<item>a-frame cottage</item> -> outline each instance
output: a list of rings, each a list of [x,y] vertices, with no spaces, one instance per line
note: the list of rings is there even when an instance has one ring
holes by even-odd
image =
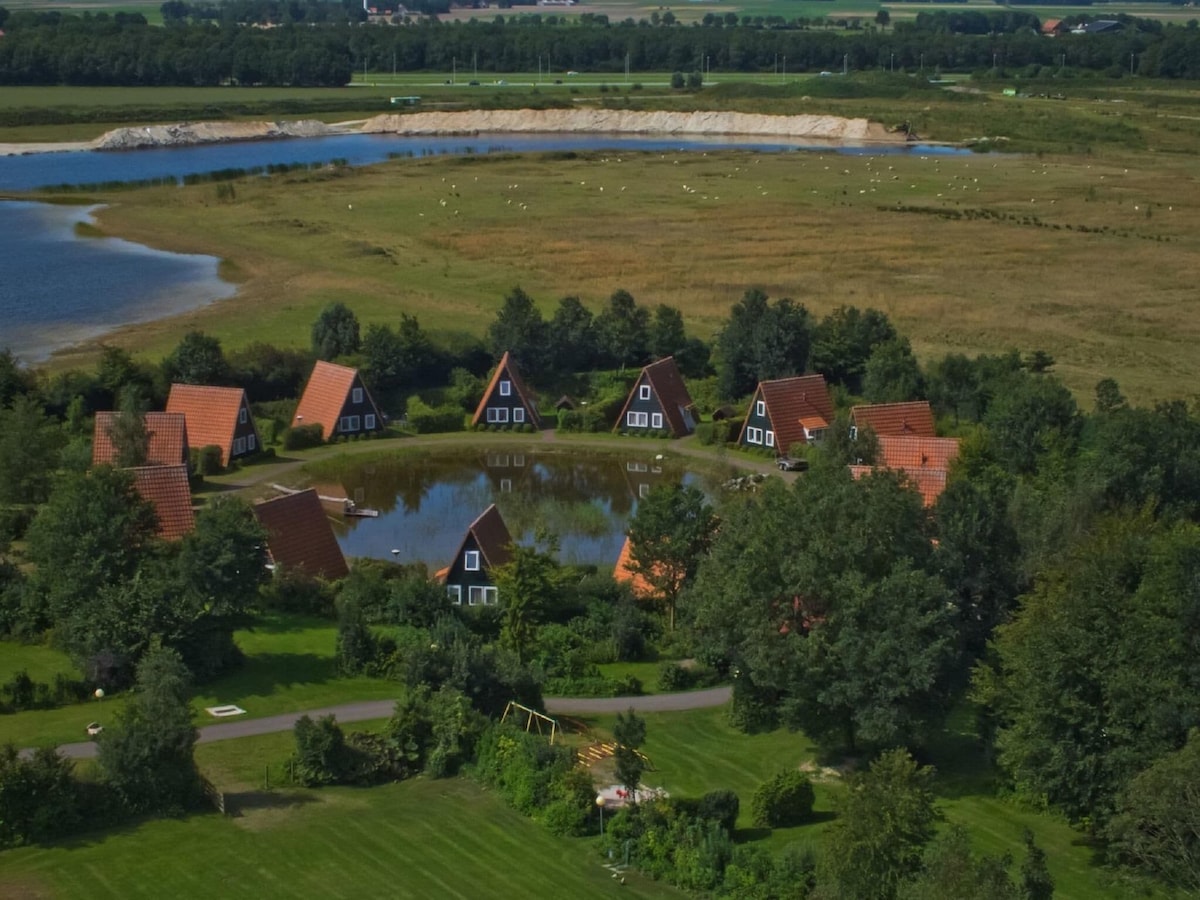
[[[493,605],[498,604],[498,593],[493,574],[494,569],[507,563],[511,556],[509,548],[512,542],[511,536],[496,506],[492,504],[470,525],[462,543],[449,566],[438,572],[436,577],[444,582],[450,601],[458,606],[465,602],[470,606]]]
[[[319,360],[315,365],[301,397],[292,423],[293,427],[308,425],[321,425],[323,439],[329,441],[336,437],[380,431],[384,426],[383,417],[362,381],[357,369]]]
[[[936,436],[934,417],[930,404],[926,401],[905,402],[856,406],[851,409],[850,417],[852,437],[856,438],[858,430],[867,427],[871,428],[877,436],[908,437],[921,437],[932,438]]]
[[[189,461],[189,447],[185,416],[181,413],[161,412],[146,412],[143,419],[148,441],[145,466],[160,466],[187,465]],[[93,440],[93,465],[116,465],[118,452],[112,438],[113,429],[122,413],[110,411],[98,411],[95,416]]]
[[[267,533],[267,548],[272,564],[285,572],[298,572],[312,578],[337,579],[348,575],[348,567],[316,490],[310,489],[258,503],[253,508],[254,514]]]
[[[169,465],[154,465],[127,469],[133,476],[135,489],[143,499],[153,506],[157,523],[156,535],[165,541],[178,541],[195,529],[195,519],[189,483],[187,466],[182,464]]]
[[[779,455],[787,455],[793,445],[819,442],[834,418],[834,408],[824,377],[818,374],[761,381],[753,396],[738,442],[741,446],[773,449]]]
[[[542,428],[535,398],[523,381],[511,355],[507,350],[501,358],[477,408],[471,423],[473,427],[482,424],[506,427],[519,427],[529,423],[535,430]]]
[[[172,384],[167,403],[167,413],[181,413],[185,418],[188,438],[192,447],[216,446],[220,449],[222,466],[228,466],[231,460],[250,455],[258,451],[262,445],[243,388],[206,386],[185,384]]]
[[[672,437],[677,438],[691,434],[695,427],[694,405],[673,357],[666,357],[643,368],[622,409],[614,430],[621,433],[641,434],[665,431]]]

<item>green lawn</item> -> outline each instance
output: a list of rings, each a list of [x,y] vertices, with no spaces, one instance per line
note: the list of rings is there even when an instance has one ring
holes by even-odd
[[[0,641],[0,683],[7,682],[18,672],[24,670],[35,682],[52,683],[55,677],[60,674],[77,679],[79,674],[67,655],[40,644],[24,644],[12,641]]]
[[[204,898],[267,900],[271,898],[452,898],[505,897],[588,898],[611,897],[616,886],[586,841],[558,838],[503,805],[500,799],[464,779],[418,780],[364,790],[340,788],[245,795],[240,819],[209,815],[150,822],[131,828],[87,836],[47,848],[27,848],[0,853],[0,897],[68,898]],[[631,897],[680,897],[666,887],[630,876],[621,893]]]

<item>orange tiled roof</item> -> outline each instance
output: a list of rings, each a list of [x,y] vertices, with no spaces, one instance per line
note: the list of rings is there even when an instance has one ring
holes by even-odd
[[[188,460],[188,441],[185,416],[181,413],[165,412],[146,412],[144,416],[145,427],[149,437],[149,442],[146,463],[151,466],[166,466],[186,464]],[[109,434],[119,413],[111,411],[98,411],[95,416],[93,440],[93,465],[107,464],[113,466],[116,462],[117,452]]]
[[[869,427],[879,436],[903,436],[908,435],[934,438],[936,434],[932,409],[927,401],[915,401],[911,402],[854,406],[851,411],[851,424],[859,428]]]
[[[160,538],[171,541],[179,540],[194,529],[195,523],[186,464],[137,467],[129,469],[134,479],[134,487],[142,497],[153,505],[158,523],[157,533]]]
[[[882,435],[879,439],[880,457],[878,467],[855,465],[849,466],[851,473],[856,479],[877,468],[900,471],[921,493],[925,506],[932,506],[946,487],[949,465],[958,456],[959,440],[952,438],[889,437]]]
[[[765,402],[767,413],[776,436],[775,441],[778,452],[786,453],[793,444],[802,444],[806,442],[805,428],[814,429],[826,428],[834,418],[834,409],[824,377],[819,374],[761,381],[751,402],[761,399]]]
[[[341,412],[346,403],[358,373],[356,369],[321,360],[317,360],[299,402],[292,425],[307,425],[318,424],[322,426],[324,439],[329,441],[335,434]]]
[[[631,541],[626,537],[613,571],[614,582],[623,583],[628,583],[634,596],[639,599],[652,599],[657,593],[654,587],[639,574],[634,573],[631,569],[632,558]]]
[[[245,398],[245,390],[238,388],[183,384],[172,384],[167,403],[167,412],[181,413],[186,417],[188,436],[193,446],[200,447],[212,445],[221,448],[222,465],[229,465],[239,412]]]
[[[472,426],[477,425],[483,417],[488,404],[502,377],[506,372],[517,395],[529,413],[534,429],[540,428],[541,424],[535,397],[522,380],[518,370],[508,351],[505,351],[500,360],[471,421]]]
[[[315,578],[338,579],[348,574],[348,567],[315,490],[311,489],[259,503],[254,506],[254,514],[268,533],[268,551],[273,562],[287,571],[298,571]]]

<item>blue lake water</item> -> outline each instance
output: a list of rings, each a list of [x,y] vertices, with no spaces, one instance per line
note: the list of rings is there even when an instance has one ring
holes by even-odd
[[[3,236],[3,254],[0,269],[0,347],[9,347],[27,363],[43,359],[55,350],[91,338],[122,325],[164,317],[232,295],[237,289],[217,276],[218,261],[215,257],[169,253],[115,238],[79,238],[74,231],[75,223],[90,220],[88,207],[0,201],[0,232]]]
[[[130,181],[206,173],[224,169],[264,167],[272,164],[319,163],[343,158],[351,165],[370,165],[397,155],[420,157],[472,153],[612,150],[652,152],[737,149],[770,152],[812,150],[857,155],[891,155],[907,153],[947,155],[970,152],[963,149],[920,144],[898,145],[846,145],[758,139],[744,140],[727,137],[654,137],[595,134],[528,135],[494,134],[444,137],[354,134],[327,137],[197,145],[188,147],[112,152],[79,151],[0,157],[0,190],[23,191],[57,184],[94,184],[109,181]]]
[[[441,452],[437,455],[378,460],[350,467],[335,478],[313,479],[312,486],[327,497],[349,497],[362,506],[380,511],[379,518],[333,518],[339,542],[346,556],[391,559],[401,563],[424,562],[432,572],[448,564],[458,549],[470,523],[492,503],[496,504],[517,544],[535,545],[537,528],[548,529],[559,541],[561,562],[594,565],[610,570],[617,560],[629,522],[638,501],[657,483],[692,483],[711,496],[717,489],[707,478],[686,471],[676,459],[659,460],[643,447],[624,454],[591,454],[577,450],[556,453],[490,448],[478,450]]]

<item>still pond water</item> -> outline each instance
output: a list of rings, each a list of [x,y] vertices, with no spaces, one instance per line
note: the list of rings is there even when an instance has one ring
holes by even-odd
[[[688,472],[677,459],[656,460],[657,452],[632,448],[628,453],[536,452],[491,447],[477,450],[440,452],[435,456],[406,457],[347,466],[337,477],[312,477],[310,485],[324,496],[352,498],[359,506],[379,510],[379,518],[334,518],[334,528],[346,556],[391,559],[401,563],[424,562],[433,572],[450,562],[472,521],[492,503],[496,504],[517,544],[535,545],[539,527],[558,538],[560,560],[565,563],[594,564],[607,571],[615,564],[637,502],[656,484],[681,482],[697,486],[710,496],[716,492],[716,478]]]

